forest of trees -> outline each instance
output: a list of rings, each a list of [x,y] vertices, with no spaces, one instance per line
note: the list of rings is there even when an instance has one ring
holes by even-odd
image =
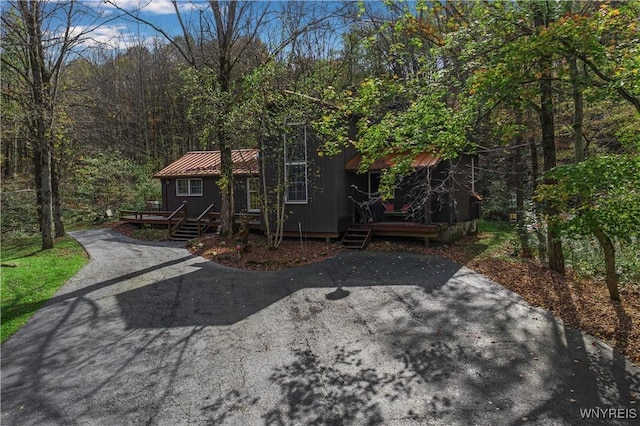
[[[1,58],[2,120],[3,236],[13,232],[41,231],[44,248],[52,247],[56,236],[64,235],[64,224],[88,210],[131,207],[159,196],[159,187],[151,178],[152,173],[190,150],[213,149],[223,152],[223,230],[231,231],[233,179],[230,158],[231,149],[262,146],[281,140],[288,120],[309,120],[324,142],[323,151],[327,156],[352,143],[363,153],[364,163],[388,154],[430,151],[446,158],[463,150],[480,154],[478,191],[483,198],[483,215],[495,219],[517,218],[519,255],[540,258],[552,269],[564,274],[567,250],[562,242],[593,239],[601,246],[611,298],[618,299],[616,249],[622,242],[637,246],[640,235],[640,16],[640,1],[557,1],[266,2],[220,1],[198,2],[199,13],[184,14],[179,2],[172,1],[181,28],[178,35],[143,18],[139,11],[119,8],[117,1],[108,1],[111,13],[105,14],[83,2],[60,1],[3,1]],[[95,32],[117,16],[158,35],[150,40],[128,40],[126,49],[90,43]],[[407,170],[401,161],[385,177],[388,188]],[[355,119],[358,130],[357,140],[349,140],[348,127]]]

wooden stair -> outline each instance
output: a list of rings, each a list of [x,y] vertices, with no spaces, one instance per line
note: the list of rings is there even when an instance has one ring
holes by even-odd
[[[179,228],[172,232],[171,237],[172,240],[187,241],[196,238],[200,235],[206,231],[209,226],[209,223],[202,222],[200,231],[198,228],[198,221],[188,220],[182,224]]]
[[[370,241],[372,236],[372,230],[367,228],[361,228],[353,226],[350,226],[345,233],[342,240],[342,244],[347,248],[352,249],[357,249],[361,250],[366,248]]]

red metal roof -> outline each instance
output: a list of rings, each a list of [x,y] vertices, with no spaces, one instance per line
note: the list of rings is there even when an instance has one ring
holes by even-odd
[[[220,151],[192,151],[183,156],[155,174],[154,178],[192,176],[196,177],[215,176],[221,176],[220,165],[221,161]],[[241,149],[237,150],[232,150],[233,172],[234,175],[253,175],[259,173],[258,160],[258,155],[259,151],[256,149]]]
[[[428,153],[420,153],[413,158],[411,164],[411,168],[415,169],[432,166],[436,164],[440,161],[440,158]],[[395,163],[395,159],[401,155],[399,154],[391,154],[386,157],[375,161],[368,169],[370,171],[379,171],[384,169],[388,169]],[[357,154],[347,162],[345,166],[345,170],[352,171],[358,171],[362,160],[362,154]]]

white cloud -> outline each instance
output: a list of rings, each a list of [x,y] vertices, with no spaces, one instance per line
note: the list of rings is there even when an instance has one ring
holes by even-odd
[[[119,8],[129,11],[134,11],[139,9],[142,12],[157,15],[169,15],[175,13],[174,6],[170,0],[109,0]],[[178,1],[178,8],[182,11],[189,11],[195,9],[195,3],[183,1]],[[114,8],[116,7],[108,2],[104,5],[108,8]]]
[[[111,25],[104,25],[96,28],[89,32],[87,27],[81,26],[76,26],[71,28],[71,35],[78,35],[87,32],[81,36],[82,42],[80,43],[83,48],[93,49],[94,48],[119,49],[126,49],[133,46],[141,44],[151,44],[154,38],[144,34],[137,34],[133,32],[124,24],[115,24]]]

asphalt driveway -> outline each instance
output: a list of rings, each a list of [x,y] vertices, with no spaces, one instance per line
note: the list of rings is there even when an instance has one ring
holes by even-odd
[[[640,369],[602,342],[565,327],[546,312],[529,306],[514,294],[474,272],[441,258],[400,253],[348,252],[318,264],[277,272],[244,272],[211,263],[174,244],[144,244],[104,229],[72,233],[89,251],[92,261],[2,347],[2,425],[82,424],[87,425],[219,425],[411,425],[493,425],[638,424],[640,417]],[[601,419],[581,419],[581,410],[604,409],[588,413]]]

